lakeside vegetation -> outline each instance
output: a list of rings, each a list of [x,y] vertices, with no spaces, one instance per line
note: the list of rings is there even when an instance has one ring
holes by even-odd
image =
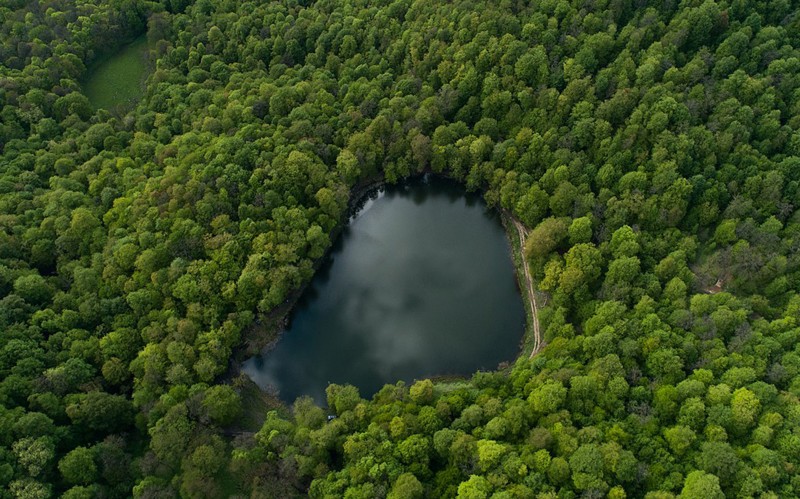
[[[386,383],[407,382],[438,375],[455,374],[470,376],[477,370],[491,370],[516,358],[526,318],[515,280],[508,241],[497,213],[489,209],[476,193],[467,194],[458,183],[429,175],[376,189],[369,198],[353,202],[365,207],[349,216],[349,221],[293,310],[279,341],[242,364],[240,369],[267,392],[276,393],[290,405],[301,395],[312,397],[319,404],[325,404],[325,389],[329,383],[352,384],[368,399]]]
[[[800,214],[800,16],[788,1],[698,0],[679,2],[551,0],[489,3],[466,0],[446,4],[423,0],[276,2],[185,0],[11,0],[0,9],[0,497],[359,497],[683,497],[800,497]],[[308,280],[346,212],[350,189],[363,179],[383,176],[390,183],[427,169],[448,174],[530,228],[525,254],[540,290],[550,295],[540,317],[546,347],[530,360],[522,356],[508,372],[474,374],[471,380],[436,387],[429,381],[386,387],[367,401],[352,387],[331,385],[326,410],[300,398],[289,413],[272,410],[259,431],[247,434],[242,402],[269,406],[240,384],[224,381],[230,357],[249,341],[245,334],[258,315],[271,313]],[[94,109],[79,83],[99,57],[145,31],[156,64],[140,100],[125,116]]]

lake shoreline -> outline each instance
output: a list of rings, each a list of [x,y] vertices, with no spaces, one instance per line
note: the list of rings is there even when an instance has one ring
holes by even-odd
[[[229,382],[246,377],[248,383],[254,383],[248,376],[241,371],[242,364],[250,357],[271,351],[280,340],[286,328],[290,314],[303,294],[313,281],[313,274],[311,279],[298,288],[292,291],[283,303],[269,312],[265,313],[257,313],[253,324],[243,332],[239,346],[232,353],[228,368],[220,377],[217,382]],[[382,176],[373,176],[359,182],[351,188],[347,207],[342,214],[342,218],[328,235],[330,244],[321,257],[315,260],[312,268],[315,274],[327,259],[333,247],[336,240],[349,222],[353,208],[367,195],[374,189],[382,188],[387,183]],[[283,406],[288,407],[276,394],[258,387],[264,394]]]
[[[224,381],[231,381],[243,378],[253,382],[242,370],[243,363],[253,356],[267,353],[276,347],[287,327],[289,318],[298,301],[313,281],[313,278],[292,292],[282,304],[266,314],[259,314],[253,324],[243,332],[240,346],[234,350],[228,371],[220,378]],[[512,215],[501,208],[486,206],[499,217],[508,245],[517,291],[524,302],[525,322],[516,355],[512,358],[501,362],[494,368],[486,372],[505,371],[525,354],[532,339],[532,317],[528,306],[529,298],[525,288],[527,274],[524,268],[523,248],[519,247],[519,240],[514,237],[516,233],[515,226],[519,223]],[[377,175],[363,180],[351,188],[347,207],[336,227],[329,233],[330,245],[322,256],[315,261],[313,267],[315,274],[326,261],[337,240],[356,214],[362,209],[368,198],[374,198],[373,194],[387,186],[401,184],[429,176],[455,182],[464,187],[462,182],[455,178],[426,168],[394,183],[387,182],[383,175]],[[472,375],[438,374],[420,377],[438,382],[467,381]],[[288,409],[290,403],[282,402],[274,390],[260,388],[265,395]],[[483,190],[478,192],[485,201]]]

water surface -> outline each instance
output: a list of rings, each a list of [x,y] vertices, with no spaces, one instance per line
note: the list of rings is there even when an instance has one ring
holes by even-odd
[[[290,315],[290,324],[274,348],[245,362],[242,370],[264,389],[276,391],[288,403],[304,393],[324,404],[327,383],[349,383],[359,387],[362,396],[371,397],[383,384],[448,374],[468,375],[480,369],[495,369],[500,362],[513,360],[518,353],[525,320],[523,305],[516,284],[508,241],[497,214],[487,208],[479,196],[466,194],[460,185],[438,178],[415,180],[374,193],[348,225]]]

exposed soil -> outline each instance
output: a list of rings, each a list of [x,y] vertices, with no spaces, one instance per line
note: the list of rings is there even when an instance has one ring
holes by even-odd
[[[522,264],[524,272],[524,279],[527,297],[527,302],[531,310],[532,316],[532,326],[534,335],[533,342],[533,348],[529,357],[530,359],[540,350],[543,345],[538,318],[538,307],[536,301],[536,295],[534,290],[533,281],[527,260],[522,253],[521,255]],[[518,233],[520,241],[520,252],[524,253],[525,244],[528,233],[527,229],[519,221],[509,214],[508,218],[512,221]]]

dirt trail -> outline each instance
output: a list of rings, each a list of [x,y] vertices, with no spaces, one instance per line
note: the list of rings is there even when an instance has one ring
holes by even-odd
[[[532,314],[533,329],[534,337],[534,343],[532,351],[529,358],[532,358],[543,346],[538,318],[538,307],[536,302],[536,298],[533,285],[533,280],[530,271],[528,262],[524,255],[525,244],[528,233],[527,229],[517,220],[513,217],[509,215],[509,219],[512,221],[518,232],[520,241],[520,256],[522,263],[527,291],[528,300]]]

